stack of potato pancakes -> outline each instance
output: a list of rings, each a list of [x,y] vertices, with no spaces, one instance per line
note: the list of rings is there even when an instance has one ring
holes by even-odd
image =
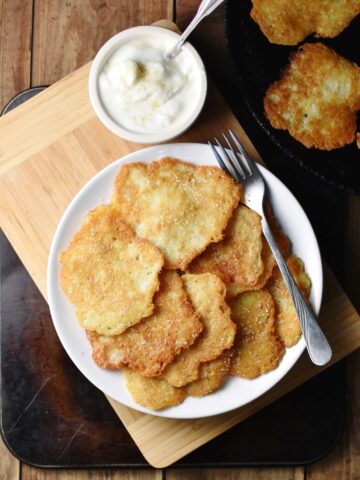
[[[123,371],[128,389],[136,403],[151,409],[163,409],[180,403],[188,396],[203,396],[221,387],[228,376],[233,375],[251,379],[276,368],[285,350],[298,342],[301,330],[293,305],[269,247],[262,233],[260,216],[242,204],[242,188],[219,168],[194,165],[170,158],[164,158],[148,165],[137,163],[123,164],[116,178],[114,192],[109,204],[99,206],[88,214],[81,228],[61,256],[61,284],[70,301],[75,305],[78,320],[86,331],[93,350],[93,359],[99,367]],[[308,298],[312,284],[300,259],[290,255],[290,243],[269,210],[268,217],[280,248],[304,295]]]

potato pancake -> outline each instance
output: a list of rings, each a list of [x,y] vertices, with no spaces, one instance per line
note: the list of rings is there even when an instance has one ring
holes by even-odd
[[[259,290],[242,293],[230,302],[233,321],[237,324],[238,329],[234,346],[234,354],[232,361],[230,372],[231,374],[250,379],[254,378],[277,367],[285,349],[283,344],[278,338],[275,333],[275,309],[274,302],[270,294],[265,290]]]
[[[193,308],[186,293],[182,280],[176,272],[165,271],[160,274],[160,290],[154,297],[155,309],[152,315],[120,335],[111,337],[98,335],[88,331],[88,337],[93,349],[93,358],[96,364],[102,368],[117,369],[128,367],[150,377],[159,375],[181,350],[185,349],[192,345],[202,330],[203,325]]]
[[[186,390],[188,395],[196,397],[207,395],[220,388],[223,384],[228,375],[231,364],[231,359],[233,352],[231,349],[221,354],[217,359],[201,364],[198,379],[186,385]]]
[[[255,284],[250,287],[235,283],[231,283],[227,285],[227,299],[231,299],[236,297],[239,294],[246,291],[254,290],[258,290],[262,289],[270,278],[272,274],[273,270],[276,265],[276,262],[269,245],[267,241],[263,235],[262,240],[263,245],[261,255],[264,267],[263,271],[257,280]],[[288,256],[288,254],[290,247],[290,241],[286,235],[282,233],[278,233],[275,237],[277,241],[278,246],[284,257]]]
[[[257,282],[264,270],[264,265],[261,254],[263,248],[262,235],[261,218],[257,213],[245,206],[240,204],[237,208],[226,229],[224,239],[218,243],[212,244],[197,258],[189,265],[189,271],[193,273],[203,273],[208,272],[216,274],[227,285],[234,284],[240,291],[250,290]]]
[[[180,404],[186,398],[186,390],[182,388],[177,388],[173,387],[163,379],[145,377],[136,372],[126,369],[124,372],[125,384],[133,399],[136,403],[146,408],[154,410],[159,410]]]
[[[169,269],[185,269],[192,259],[204,251],[208,244],[222,240],[224,230],[241,196],[241,189],[231,178],[218,168],[212,167],[197,167],[191,164],[170,158],[164,158],[148,165],[137,163],[123,165],[117,177],[112,202],[119,206],[122,216],[136,232],[138,236],[147,239],[160,249],[165,258],[165,267]]]
[[[349,25],[353,18],[360,13],[360,0],[296,0],[252,0],[253,6],[251,12],[251,16],[271,43],[283,45],[295,45],[299,43],[309,35],[314,34],[318,37],[335,37],[339,34]]]
[[[296,344],[300,339],[302,332],[296,311],[291,298],[278,267],[276,267],[272,276],[266,286],[275,301],[276,310],[275,323],[275,329],[278,336],[282,340],[286,347],[290,347]],[[304,262],[298,257],[292,256],[287,260],[287,264],[303,296],[307,299],[309,298],[311,289],[311,281],[304,269]]]
[[[76,306],[76,313],[81,326],[88,330],[107,335],[117,335],[151,314],[154,308],[153,297],[159,286],[159,273],[163,266],[164,260],[159,250],[146,240],[137,238],[131,229],[121,218],[117,209],[109,205],[101,205],[88,214],[81,228],[65,251],[60,255],[61,269],[60,274],[61,286],[71,302]]]
[[[191,301],[204,326],[204,330],[191,348],[183,351],[165,370],[161,376],[171,384],[176,387],[181,387],[197,379],[199,375],[199,370],[200,364],[214,359],[221,355],[223,351],[230,348],[233,344],[236,331],[236,327],[230,317],[230,310],[225,301],[226,290],[224,284],[219,278],[212,274],[206,274],[196,275],[186,274],[182,277],[184,281],[185,287]]]
[[[356,136],[357,124],[356,114],[360,107],[360,68],[321,43],[315,44],[306,44],[300,47],[298,51],[291,55],[289,64],[283,72],[281,79],[275,82],[268,88],[264,100],[265,114],[274,128],[288,130],[290,134],[308,148],[314,147],[323,150],[330,150],[342,147],[353,142]]]

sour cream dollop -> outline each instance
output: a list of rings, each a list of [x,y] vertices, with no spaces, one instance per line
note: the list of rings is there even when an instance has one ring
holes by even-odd
[[[106,61],[99,75],[99,95],[104,108],[115,123],[133,132],[153,134],[170,132],[184,124],[190,119],[202,94],[202,75],[206,74],[200,71],[199,67],[194,58],[188,50],[184,48],[171,60],[166,60],[165,53],[175,44],[173,39],[149,36],[147,37],[131,39],[117,48]]]

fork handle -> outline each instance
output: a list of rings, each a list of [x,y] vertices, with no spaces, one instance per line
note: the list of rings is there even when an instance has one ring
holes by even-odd
[[[264,214],[262,221],[263,232],[268,242],[277,263],[293,302],[303,331],[305,341],[309,355],[314,364],[321,366],[329,362],[332,356],[332,350],[315,317],[309,305],[303,297],[277,245]]]

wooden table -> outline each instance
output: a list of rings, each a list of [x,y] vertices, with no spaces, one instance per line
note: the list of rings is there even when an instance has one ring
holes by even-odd
[[[161,18],[174,19],[181,28],[186,25],[196,9],[199,0],[1,0],[0,8],[0,109],[18,92],[31,86],[48,85],[56,81],[93,58],[96,51],[110,36],[125,28],[141,24],[149,24]],[[118,471],[65,471],[39,470],[23,464],[13,457],[0,440],[0,480],[27,479],[93,479],[170,480],[213,479],[221,478],[234,480],[238,479],[315,480],[328,479],[335,480],[360,478],[360,382],[357,378],[360,367],[360,353],[356,352],[348,360],[348,379],[347,416],[345,434],[336,449],[322,461],[310,466],[293,468],[233,469],[221,470],[201,469],[157,471],[153,469]],[[200,26],[194,37],[194,42],[201,52],[220,89],[225,88],[230,76],[224,53],[223,26],[223,12],[220,7],[217,12]],[[347,201],[345,228],[344,236],[347,254],[345,287],[353,299],[359,297],[360,252],[358,248],[360,236],[360,200],[350,196]]]

